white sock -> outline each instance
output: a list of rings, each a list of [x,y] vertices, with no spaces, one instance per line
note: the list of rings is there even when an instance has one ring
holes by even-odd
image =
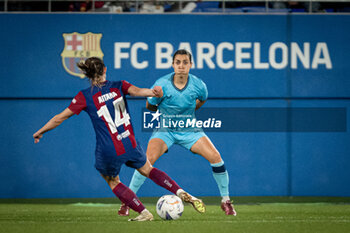
[[[223,196],[222,199],[222,203],[223,203],[230,200],[230,197],[228,196]]]
[[[140,214],[148,213],[149,211],[145,208]]]
[[[180,193],[185,192],[183,189],[178,189],[176,192],[176,194],[178,197]]]

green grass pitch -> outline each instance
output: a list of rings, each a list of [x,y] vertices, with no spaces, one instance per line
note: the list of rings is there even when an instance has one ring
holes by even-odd
[[[193,233],[264,233],[346,233],[350,232],[350,203],[327,202],[317,203],[315,199],[311,204],[300,201],[289,201],[282,203],[280,199],[276,204],[271,200],[259,204],[248,201],[244,204],[238,203],[236,209],[238,213],[236,217],[224,215],[218,204],[214,205],[213,201],[207,201],[207,210],[206,214],[200,214],[193,210],[191,206],[187,205],[182,217],[175,221],[164,221],[157,216],[155,209],[155,199],[144,200],[146,207],[155,215],[155,220],[151,222],[127,222],[128,217],[117,216],[117,211],[120,205],[116,202],[108,203],[109,201],[89,203],[86,200],[82,203],[67,203],[55,200],[42,203],[38,201],[0,201],[0,233],[39,233],[58,232],[87,233],[91,232],[106,233],[112,232],[131,233],[143,232],[152,233],[182,233],[186,232]],[[132,212],[130,217],[136,217],[136,213]]]

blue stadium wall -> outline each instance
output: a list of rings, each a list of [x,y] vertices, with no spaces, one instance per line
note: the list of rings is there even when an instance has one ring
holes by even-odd
[[[63,33],[102,34],[99,42],[108,70],[108,80],[124,79],[138,86],[149,87],[159,77],[172,71],[169,65],[169,54],[180,46],[190,48],[194,56],[195,66],[191,72],[203,79],[208,86],[209,96],[206,107],[282,108],[303,107],[336,107],[350,109],[350,74],[349,70],[350,52],[350,15],[160,15],[58,14],[0,14],[0,73],[2,84],[0,95],[1,119],[0,198],[62,198],[85,197],[113,197],[112,193],[94,168],[94,151],[95,137],[91,123],[86,113],[73,117],[51,132],[46,134],[39,144],[33,144],[32,134],[50,118],[68,106],[72,98],[81,89],[89,86],[88,81],[72,75],[64,68],[61,54],[66,48]],[[350,133],[347,125],[343,132],[208,132],[209,136],[223,157],[230,175],[230,195],[235,196],[350,196]],[[206,160],[175,145],[167,154],[161,157],[156,166],[168,172],[185,189],[198,196],[219,196],[209,165]],[[142,132],[142,110],[146,100],[129,98],[129,105],[136,135],[145,149],[150,133]],[[168,192],[147,180],[139,192],[139,196],[159,196]],[[129,183],[133,170],[124,166],[120,175],[125,184]],[[345,117],[349,123],[349,113]]]

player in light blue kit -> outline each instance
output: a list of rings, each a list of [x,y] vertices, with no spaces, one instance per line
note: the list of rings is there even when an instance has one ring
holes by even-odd
[[[163,98],[154,98],[152,97],[147,99],[146,107],[150,110],[154,111],[158,110],[164,116],[174,116],[178,115],[194,117],[194,112],[204,104],[208,96],[207,88],[204,82],[195,76],[189,73],[192,63],[192,58],[190,53],[185,50],[178,50],[173,56],[173,63],[174,73],[169,74],[158,79],[153,86],[161,86],[163,91]],[[219,188],[222,199],[221,207],[226,215],[232,215],[236,216],[236,212],[229,197],[229,187],[228,189],[229,180],[228,173],[220,154],[210,140],[202,130],[179,130],[177,126],[169,127],[165,128],[163,127],[159,130],[155,130],[150,138],[146,154],[152,165],[174,144],[180,145],[194,153],[203,156],[210,164],[212,168],[214,178]],[[146,178],[136,171],[135,171],[129,187],[136,193],[144,182]],[[119,215],[129,215],[129,209],[126,205],[122,205],[119,211]]]

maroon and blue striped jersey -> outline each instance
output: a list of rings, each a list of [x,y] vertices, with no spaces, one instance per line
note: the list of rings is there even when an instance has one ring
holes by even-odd
[[[137,144],[134,133],[125,96],[128,95],[128,90],[131,84],[123,80],[124,81],[106,81],[102,87],[93,86],[80,91],[74,98],[68,108],[76,114],[79,115],[82,110],[86,111],[90,117],[96,134],[96,154],[106,156],[117,156],[132,152],[137,146]]]

